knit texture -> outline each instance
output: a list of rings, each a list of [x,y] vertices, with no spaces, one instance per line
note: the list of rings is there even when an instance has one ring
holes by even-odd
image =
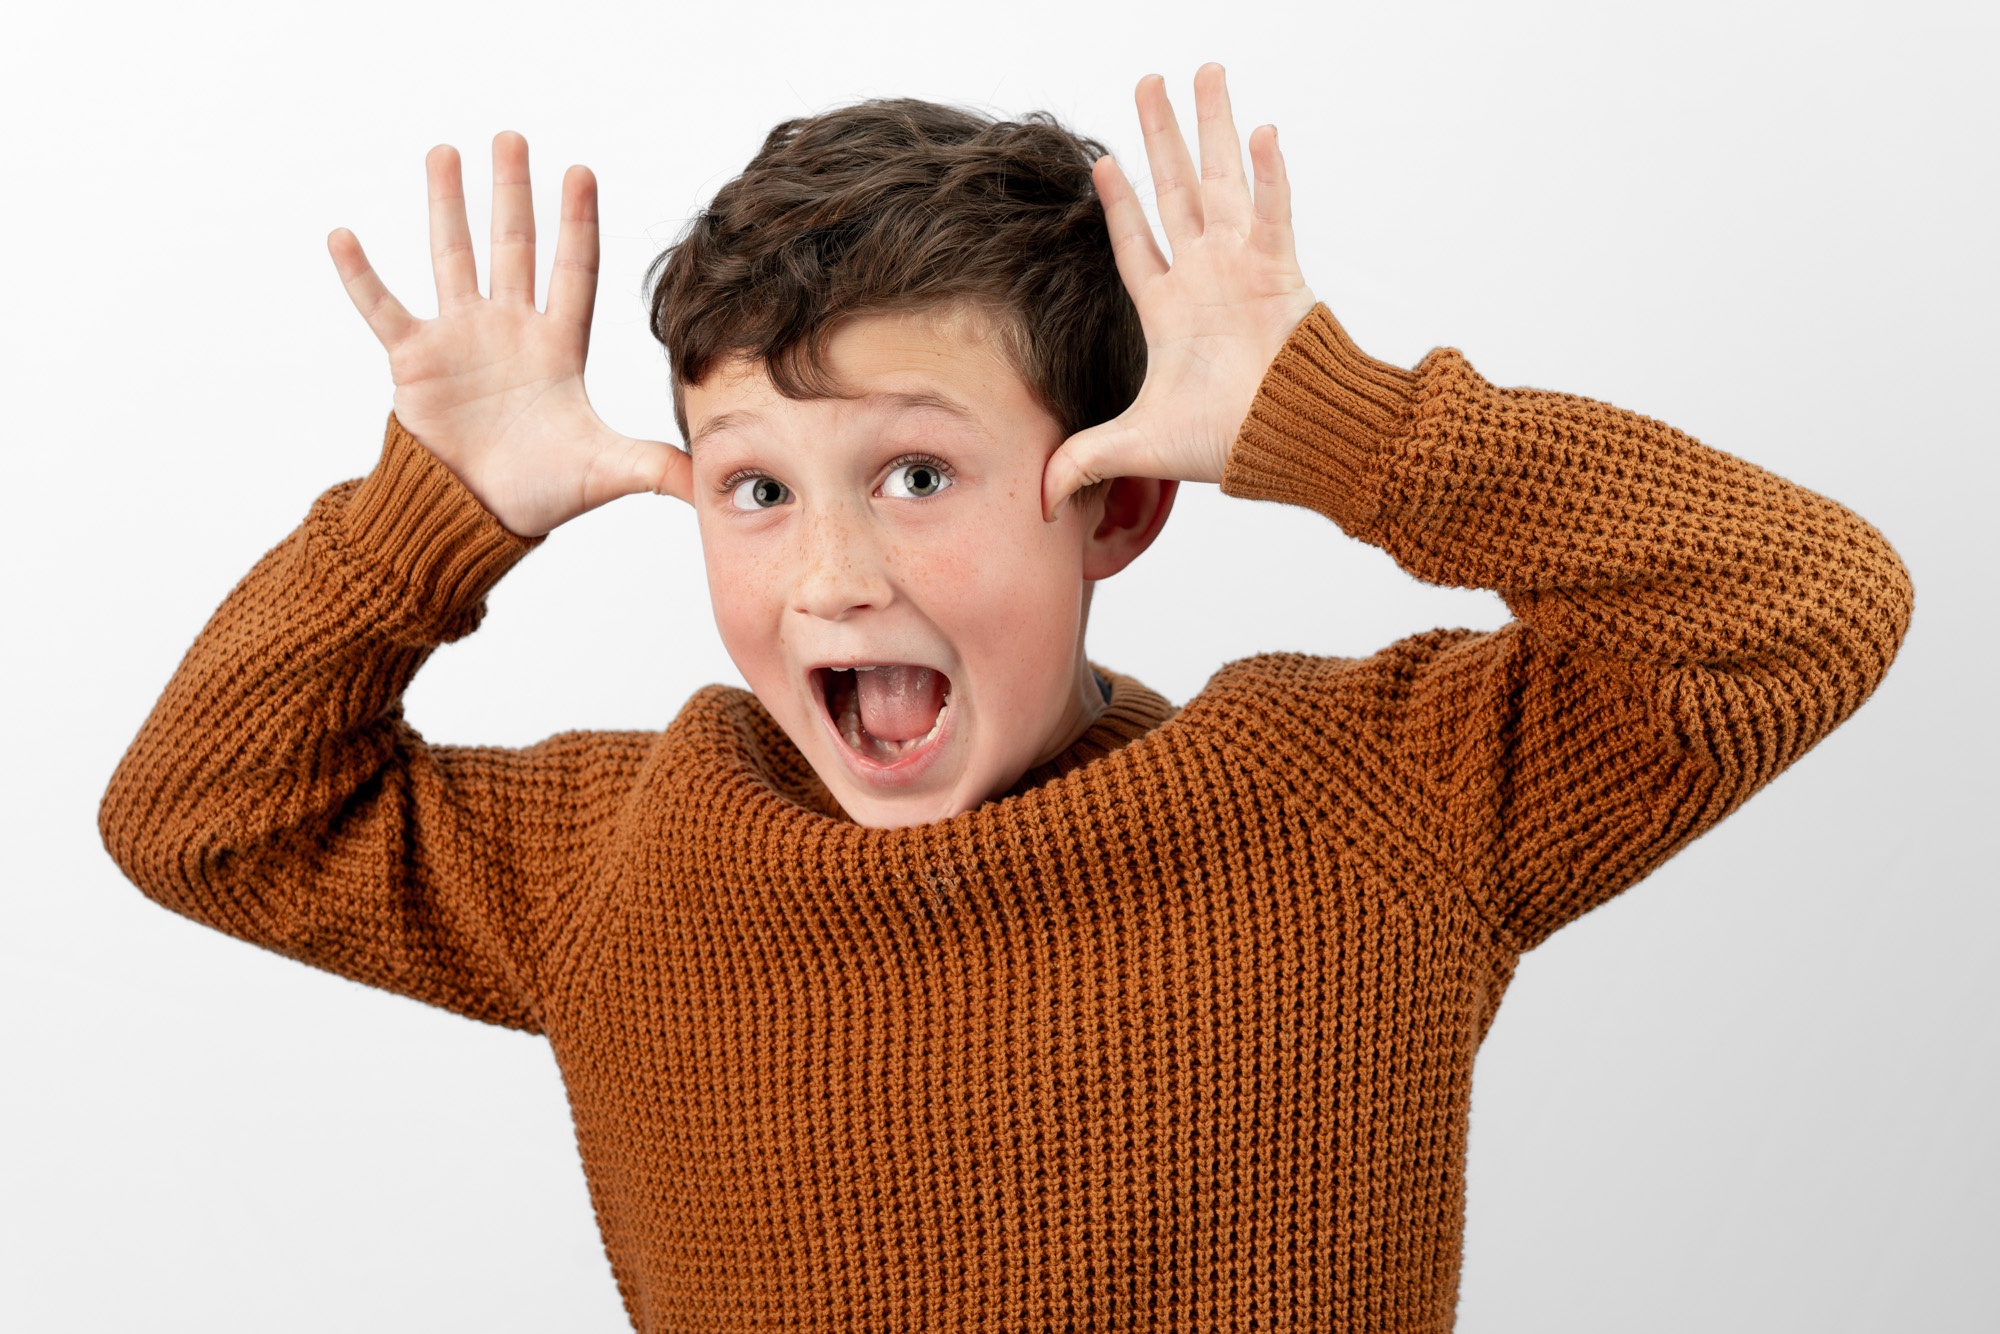
[[[845,820],[782,731],[747,692],[704,689],[664,732],[566,733],[521,750],[428,745],[401,717],[400,695],[433,648],[476,627],[486,591],[527,551],[392,419],[376,471],[330,491],[230,595],[188,654],[115,775],[99,816],[106,847],[147,895],[193,919],[322,968],[473,1017],[545,1035],[559,1057],[605,1248],[638,1330],[1447,1330],[1452,1323],[1461,1257],[1467,1112],[1473,1059],[1521,951],[1644,876],[1827,734],[1880,681],[1907,627],[1912,591],[1891,548],[1848,510],[1648,419],[1579,397],[1489,386],[1450,349],[1408,372],[1367,358],[1319,307],[1269,369],[1223,480],[1230,494],[1311,506],[1426,581],[1499,589],[1516,618],[1496,633],[1422,633],[1360,661],[1273,654],[1228,665],[1182,710],[1114,672],[1111,710],[1075,749],[1003,798],[939,824],[880,831]]]

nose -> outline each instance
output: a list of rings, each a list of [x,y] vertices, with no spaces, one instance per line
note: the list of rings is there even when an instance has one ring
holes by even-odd
[[[793,604],[795,610],[823,620],[840,621],[860,611],[886,607],[894,594],[867,527],[858,517],[841,509],[825,509],[808,513],[800,527],[801,548]]]

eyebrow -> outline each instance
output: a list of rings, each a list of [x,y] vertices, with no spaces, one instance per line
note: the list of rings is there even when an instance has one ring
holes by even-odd
[[[738,410],[724,413],[704,423],[699,431],[695,432],[688,441],[688,450],[690,454],[701,441],[715,434],[749,425],[761,420],[756,413],[745,410]]]
[[[979,425],[976,414],[968,407],[950,396],[934,392],[886,392],[865,397],[871,400],[884,404],[897,411],[938,411],[974,425]],[[759,414],[750,410],[733,410],[722,414],[704,423],[687,442],[690,454],[700,442],[714,435],[756,424],[762,420]]]

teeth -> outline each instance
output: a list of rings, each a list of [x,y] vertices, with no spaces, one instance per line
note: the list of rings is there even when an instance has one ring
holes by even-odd
[[[858,751],[863,750],[863,745],[858,710],[858,691],[851,690],[847,692],[841,715],[838,721],[843,737],[851,747]]]

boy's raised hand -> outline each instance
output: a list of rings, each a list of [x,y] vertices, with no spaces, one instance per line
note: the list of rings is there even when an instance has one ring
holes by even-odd
[[[1211,62],[1196,73],[1195,88],[1201,163],[1197,173],[1158,75],[1140,81],[1136,98],[1161,221],[1173,253],[1171,265],[1161,253],[1131,185],[1110,156],[1097,162],[1093,178],[1103,204],[1118,268],[1140,316],[1149,354],[1146,378],[1134,403],[1117,418],[1073,435],[1050,458],[1044,472],[1044,513],[1051,518],[1074,490],[1109,477],[1138,476],[1189,481],[1220,482],[1231,447],[1270,363],[1315,302],[1297,264],[1290,218],[1290,195],[1274,126],[1261,127],[1248,140],[1255,187],[1245,178],[1222,67]]]
[[[340,228],[328,236],[329,251],[352,301],[390,355],[396,416],[510,532],[532,538],[618,496],[650,491],[690,498],[688,455],[671,445],[621,436],[602,423],[585,395],[583,373],[593,312],[599,252],[596,183],[588,168],[573,166],[564,177],[560,229],[546,312],[535,308],[535,239],[526,140],[506,131],[494,138],[490,296],[479,293],[457,152],[441,145],[427,156],[431,248],[438,300],[437,318],[419,321],[386,289],[351,232]]]

